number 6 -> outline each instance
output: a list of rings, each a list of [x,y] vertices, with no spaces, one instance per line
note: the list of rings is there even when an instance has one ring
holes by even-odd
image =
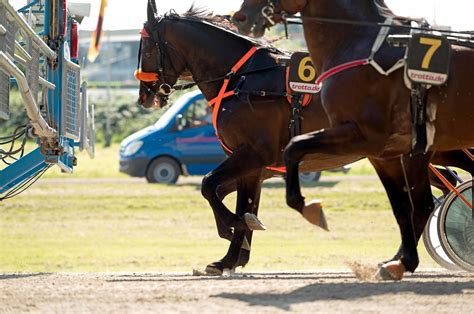
[[[312,64],[311,58],[308,56],[309,57],[304,57],[300,62],[298,69],[298,75],[301,80],[307,82],[315,80],[316,76],[316,71]]]

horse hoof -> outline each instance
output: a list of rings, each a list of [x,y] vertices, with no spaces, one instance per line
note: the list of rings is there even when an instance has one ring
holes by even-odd
[[[205,271],[205,272],[207,275],[216,276],[222,276],[224,272],[224,270],[223,266],[221,262],[215,262],[206,266]]]
[[[329,231],[327,222],[322,208],[322,204],[320,200],[314,200],[304,207],[302,213],[303,217],[308,220],[311,224],[318,226],[327,231]]]
[[[381,267],[379,269],[375,277],[380,280],[391,280],[398,281],[404,278],[404,273],[406,270],[405,266],[399,260],[397,261],[392,261],[385,264]]]
[[[266,226],[259,220],[257,216],[251,213],[245,213],[243,217],[246,224],[251,231],[262,230],[266,230]]]

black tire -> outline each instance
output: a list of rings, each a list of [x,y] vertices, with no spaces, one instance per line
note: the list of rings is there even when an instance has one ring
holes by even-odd
[[[319,181],[321,176],[321,172],[301,172],[299,175],[300,182],[307,184],[314,183]]]
[[[173,159],[169,157],[159,157],[151,162],[146,172],[146,178],[149,183],[153,183],[174,184],[176,183],[181,172],[179,164]]]

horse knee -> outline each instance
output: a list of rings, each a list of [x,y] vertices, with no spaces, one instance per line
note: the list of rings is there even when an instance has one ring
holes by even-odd
[[[216,191],[217,189],[217,185],[212,177],[212,174],[208,174],[203,177],[203,178],[201,186],[201,192],[202,196],[208,200],[217,195]]]
[[[302,157],[302,153],[299,147],[299,142],[293,138],[288,144],[285,149],[284,152],[284,158],[285,162],[299,162]]]

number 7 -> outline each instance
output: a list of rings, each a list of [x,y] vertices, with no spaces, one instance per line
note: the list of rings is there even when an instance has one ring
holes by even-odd
[[[428,38],[424,37],[420,37],[420,44],[424,45],[428,45],[431,46],[428,50],[423,59],[422,64],[422,68],[425,69],[429,69],[430,63],[435,52],[441,47],[442,43],[443,42],[439,39]]]

